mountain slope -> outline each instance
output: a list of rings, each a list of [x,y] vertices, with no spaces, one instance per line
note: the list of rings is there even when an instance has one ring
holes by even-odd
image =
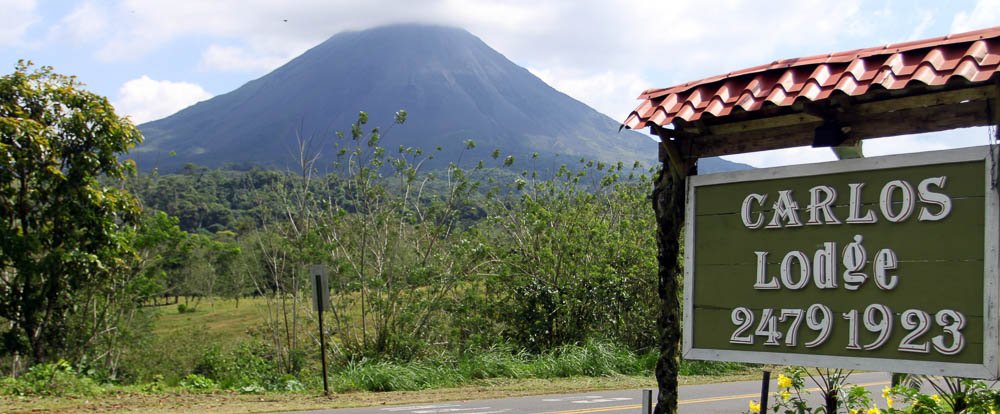
[[[389,127],[394,111],[404,108],[410,115],[405,125],[393,127],[381,142],[387,149],[405,145],[428,149],[445,148],[435,161],[439,166],[456,159],[466,139],[476,140],[477,148],[463,160],[483,158],[496,147],[522,160],[537,151],[541,157],[590,158],[608,161],[643,161],[647,166],[655,161],[656,145],[649,137],[632,131],[617,132],[619,123],[551,87],[464,30],[436,26],[398,25],[338,34],[272,72],[233,91],[194,105],[166,118],[141,125],[147,141],[132,153],[142,169],[174,170],[188,162],[214,167],[230,163],[248,163],[283,168],[296,164],[297,137],[314,137],[314,150],[330,153],[334,130],[348,130],[360,110],[370,114],[370,126]]]

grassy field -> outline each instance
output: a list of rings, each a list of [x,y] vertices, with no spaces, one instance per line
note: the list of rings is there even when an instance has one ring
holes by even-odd
[[[596,377],[540,378],[536,375],[526,374],[517,379],[503,378],[480,379],[450,387],[411,391],[372,392],[352,390],[324,396],[313,388],[307,391],[245,395],[235,391],[214,390],[201,392],[175,386],[176,382],[168,379],[163,389],[153,392],[143,391],[141,386],[109,386],[96,395],[84,397],[16,397],[0,396],[0,413],[54,412],[62,413],[125,412],[162,413],[202,411],[225,413],[247,413],[351,407],[390,404],[403,404],[464,399],[580,392],[616,389],[655,388],[656,384],[651,371],[648,375],[612,375]],[[142,364],[150,366],[191,368],[209,346],[228,348],[252,337],[249,332],[260,328],[267,315],[267,303],[262,299],[243,299],[237,304],[231,300],[201,300],[193,312],[179,313],[177,305],[152,308],[157,314],[153,329],[154,337],[138,358]],[[682,385],[757,378],[759,369],[727,375],[681,377]],[[307,304],[303,305],[303,329],[316,329],[309,319]],[[528,373],[529,365],[519,368]],[[188,302],[187,307],[193,307],[195,302]],[[530,364],[524,361],[515,364]]]
[[[249,337],[247,333],[249,329],[259,327],[267,314],[267,308],[265,300],[261,298],[247,298],[239,301],[219,299],[203,299],[198,303],[193,312],[179,313],[177,305],[156,306],[157,318],[152,332],[159,338],[182,334],[192,326],[203,327],[206,339],[219,343],[237,342]],[[196,302],[188,301],[187,306],[192,307]],[[180,304],[186,303],[182,298]]]

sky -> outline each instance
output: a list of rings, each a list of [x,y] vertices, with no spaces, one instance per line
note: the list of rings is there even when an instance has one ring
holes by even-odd
[[[658,0],[232,0],[90,0],[70,1],[0,0],[0,74],[12,72],[19,58],[54,67],[57,73],[76,75],[91,91],[109,97],[119,113],[129,115],[136,124],[165,117],[190,105],[230,91],[273,70],[336,33],[395,23],[424,23],[462,27],[559,90],[622,122],[637,103],[636,98],[644,89],[669,86],[787,58],[861,48],[1000,26],[1000,0],[929,1],[879,0],[718,1]],[[865,156],[988,144],[987,128],[971,128],[940,133],[865,141]],[[798,148],[725,157],[759,167],[832,160],[829,149]]]

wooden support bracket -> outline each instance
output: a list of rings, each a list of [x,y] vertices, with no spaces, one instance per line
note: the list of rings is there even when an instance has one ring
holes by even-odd
[[[672,130],[661,128],[654,125],[652,130],[660,137],[659,152],[659,159],[670,171],[671,175],[678,179],[683,180],[687,175],[688,169],[688,160],[677,145],[677,132]]]
[[[665,152],[667,156],[664,164],[668,164],[672,174],[676,178],[682,180],[687,176],[686,162],[677,147],[675,142],[668,139],[662,139],[660,145],[661,149]]]

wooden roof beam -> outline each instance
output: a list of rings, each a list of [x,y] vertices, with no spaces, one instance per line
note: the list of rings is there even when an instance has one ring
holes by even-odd
[[[959,128],[989,125],[991,116],[987,115],[987,99],[982,99],[950,104],[927,106],[913,106],[908,108],[882,112],[866,111],[851,111],[840,115],[838,120],[843,127],[848,128],[847,135],[849,145],[864,139],[919,133],[934,132]],[[778,127],[695,137],[691,142],[691,149],[686,155],[690,157],[704,157],[812,145],[816,128],[822,125],[822,120],[815,118],[813,121],[794,124]]]
[[[826,109],[825,105],[808,102],[797,103],[792,107],[798,112],[790,114],[758,118],[742,121],[735,121],[715,123],[715,118],[700,119],[698,127],[701,131],[700,135],[722,135],[766,129],[784,127],[802,123],[811,123],[823,120],[825,116],[836,110],[838,115],[848,112],[858,115],[874,114],[921,107],[956,104],[968,101],[985,100],[993,94],[991,85],[927,93],[921,95],[892,98],[870,102],[855,102],[853,97],[837,95],[830,100],[838,104],[836,108]],[[681,127],[688,126],[682,121],[678,121]]]

